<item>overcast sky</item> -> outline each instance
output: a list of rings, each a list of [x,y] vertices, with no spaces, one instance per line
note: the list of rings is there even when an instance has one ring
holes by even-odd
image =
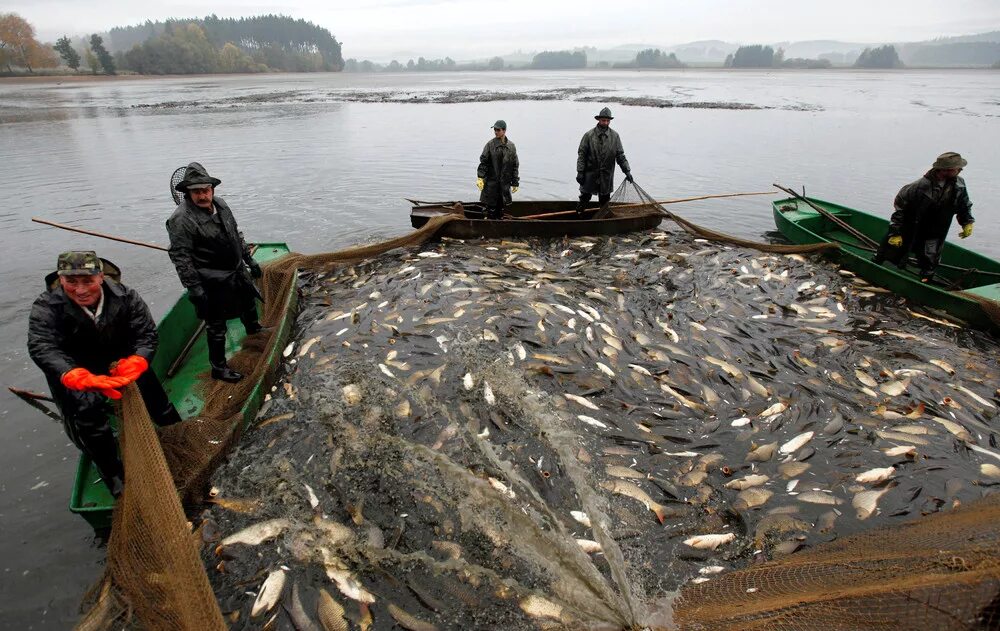
[[[311,21],[330,30],[344,46],[344,56],[372,60],[404,59],[418,55],[433,58],[449,55],[458,61],[521,50],[526,52],[588,45],[606,48],[622,44],[644,43],[668,46],[697,40],[718,39],[736,43],[769,43],[821,39],[866,43],[900,42],[1000,30],[1000,0],[720,0],[510,0],[495,3],[467,0],[286,0],[193,2],[189,0],[4,0],[0,12],[16,12],[34,25],[41,40],[52,41],[63,34],[80,35],[156,19],[200,17],[213,12],[222,18],[277,13]]]

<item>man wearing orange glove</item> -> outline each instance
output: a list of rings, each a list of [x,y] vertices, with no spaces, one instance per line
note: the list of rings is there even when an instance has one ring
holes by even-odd
[[[138,385],[152,420],[163,427],[181,420],[154,373],[148,369],[158,341],[155,324],[147,306],[137,293],[104,274],[102,262],[94,252],[63,252],[58,258],[56,271],[45,278],[48,289],[34,301],[29,320],[28,350],[31,357],[44,372],[54,399],[62,414],[66,432],[75,445],[92,459],[112,493],[117,496],[121,491],[125,475],[110,424],[108,416],[114,412],[109,400],[122,398],[118,389],[134,381]]]

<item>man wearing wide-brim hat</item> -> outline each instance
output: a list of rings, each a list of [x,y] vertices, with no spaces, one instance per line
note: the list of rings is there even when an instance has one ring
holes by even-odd
[[[227,365],[226,348],[227,320],[239,318],[250,335],[264,330],[259,323],[255,300],[259,295],[252,278],[260,278],[262,274],[239,230],[231,209],[222,198],[213,193],[222,181],[211,176],[201,164],[193,162],[187,166],[183,179],[174,188],[184,193],[184,198],[166,222],[170,242],[169,255],[198,317],[205,321],[212,378],[235,383],[244,376]]]
[[[974,219],[971,213],[972,206],[964,179],[958,176],[968,162],[957,152],[947,152],[940,155],[923,177],[903,187],[896,196],[888,230],[875,256],[875,263],[888,260],[905,269],[910,251],[915,255],[922,282],[930,281],[939,262],[946,237],[954,216],[962,228],[960,238],[968,238],[973,232]]]
[[[477,174],[477,186],[481,192],[480,201],[486,205],[488,218],[501,219],[505,208],[512,202],[512,193],[517,192],[519,185],[519,161],[515,145],[506,137],[507,125],[504,120],[497,120],[492,127],[495,137],[487,142],[481,153]]]
[[[614,172],[616,162],[629,182],[633,181],[629,164],[625,155],[619,134],[610,128],[610,122],[613,118],[610,108],[605,107],[594,117],[598,124],[583,135],[578,150],[576,182],[581,186],[577,212],[583,214],[593,195],[597,194],[601,207],[608,203],[614,188]]]
[[[28,347],[30,356],[44,373],[54,400],[61,413],[66,433],[75,445],[91,458],[112,494],[116,496],[121,492],[124,474],[109,420],[114,411],[110,401],[122,398],[117,389],[133,382],[137,383],[152,421],[162,426],[180,422],[180,416],[169,400],[155,374],[149,369],[158,341],[156,326],[147,306],[138,293],[117,281],[111,272],[105,274],[105,262],[92,251],[72,251],[59,254],[56,271],[46,277],[46,290],[34,301],[29,320]]]

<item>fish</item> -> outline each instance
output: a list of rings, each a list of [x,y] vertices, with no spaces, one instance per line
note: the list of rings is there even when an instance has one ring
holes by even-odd
[[[778,446],[778,442],[773,442],[756,447],[749,452],[746,457],[746,461],[751,462],[765,462],[770,460],[773,456]]]
[[[298,583],[293,582],[290,595],[283,604],[284,608],[297,631],[321,631],[306,612],[302,603]]]
[[[717,574],[723,572],[726,568],[722,566],[706,566],[698,569],[699,574],[706,575],[712,575]]]
[[[866,386],[870,388],[874,388],[878,386],[878,383],[871,377],[866,373],[859,369],[855,371],[855,375],[859,382]]]
[[[903,380],[895,380],[884,383],[879,386],[879,389],[890,396],[898,396],[904,392],[905,392],[909,385],[909,379],[905,379]]]
[[[917,452],[916,447],[911,445],[904,445],[891,448],[886,448],[882,450],[885,455],[891,457],[903,457],[914,458]]]
[[[767,475],[751,474],[743,478],[731,480],[724,485],[726,488],[740,490],[762,485],[770,479]]]
[[[1000,466],[990,463],[982,463],[979,468],[981,475],[985,477],[997,479],[1000,478]]]
[[[742,427],[751,424],[751,420],[746,417],[741,417],[743,418],[736,419],[731,422],[731,427]]]
[[[463,386],[466,391],[471,391],[474,386],[474,382],[473,377],[468,371],[463,378]]]
[[[996,405],[990,401],[985,399],[966,387],[954,384],[948,384],[951,386],[967,395],[980,404],[990,409],[995,409]]]
[[[590,554],[600,552],[602,552],[602,547],[598,542],[591,540],[577,538],[579,539],[575,539],[576,542],[584,552]]]
[[[950,375],[954,375],[956,371],[948,362],[942,360],[936,359],[932,359],[927,362],[939,368],[945,372]]]
[[[646,479],[646,474],[643,473],[631,468],[619,465],[606,465],[606,473],[611,476],[615,477],[631,479]]]
[[[940,424],[943,426],[958,439],[964,442],[971,443],[975,441],[971,433],[960,424],[941,417],[934,416],[930,419]]]
[[[519,605],[524,613],[533,618],[546,618],[558,620],[562,618],[563,609],[561,606],[537,595],[530,595],[519,601]]]
[[[739,493],[733,504],[734,509],[740,511],[758,507],[766,503],[773,495],[772,491],[758,487],[753,487],[745,489]]]
[[[787,479],[796,478],[812,466],[808,463],[792,461],[781,463],[778,467],[778,471]]]
[[[322,339],[322,336],[317,336],[310,339],[300,347],[297,357],[302,357],[306,355],[315,343]]]
[[[859,474],[855,477],[855,481],[862,484],[871,483],[877,483],[882,482],[892,477],[896,470],[895,467],[889,466],[891,467],[879,468],[874,468]]]
[[[437,627],[431,623],[421,620],[406,611],[391,603],[388,606],[389,613],[399,626],[408,631],[437,631]]]
[[[611,480],[600,483],[600,486],[607,490],[636,500],[644,504],[648,510],[652,511],[660,523],[663,524],[667,516],[665,507],[653,501],[647,493],[638,487],[630,483],[620,480]]]
[[[574,520],[589,528],[591,526],[591,522],[588,515],[582,511],[569,511]]]
[[[598,368],[601,372],[605,374],[609,377],[614,378],[615,374],[613,370],[609,367],[601,362],[597,362],[596,364]]]
[[[342,388],[342,399],[347,406],[354,406],[361,402],[362,398],[362,392],[357,384],[348,384]]]
[[[346,597],[359,602],[368,604],[376,602],[375,596],[366,590],[363,586],[346,567],[342,561],[338,558],[327,548],[320,548],[327,577],[334,582],[340,592]]]
[[[760,413],[758,416],[762,418],[765,418],[778,415],[787,410],[787,406],[783,401],[778,401]]]
[[[233,534],[225,538],[220,542],[220,546],[226,546],[238,544],[253,545],[257,545],[281,535],[291,526],[291,522],[287,519],[281,518],[277,518],[256,523]]]
[[[725,533],[723,534],[714,534],[698,535],[687,539],[683,541],[684,544],[698,549],[709,550],[715,550],[721,545],[727,544],[735,540],[735,533]]]
[[[287,577],[286,571],[282,569],[278,569],[270,572],[266,579],[262,583],[252,607],[250,617],[256,617],[270,611],[280,600],[283,592]]]
[[[590,401],[583,397],[574,394],[564,393],[565,398],[578,404],[589,409],[596,410],[601,409],[596,405]]]
[[[831,494],[820,491],[808,491],[795,496],[800,501],[814,504],[827,505],[839,505],[843,503],[843,500]]]
[[[789,454],[793,453],[810,441],[815,433],[811,431],[809,431],[799,435],[782,445],[779,450],[779,453],[784,454]]]
[[[609,427],[606,424],[592,417],[585,415],[578,415],[578,419],[587,424],[597,428],[606,429]]]
[[[852,506],[855,508],[858,520],[865,520],[877,511],[877,504],[880,498],[894,486],[891,484],[883,488],[865,491],[856,494],[852,501]]]
[[[489,383],[484,380],[483,383],[483,393],[484,399],[488,405],[495,405],[496,399],[492,389]]]

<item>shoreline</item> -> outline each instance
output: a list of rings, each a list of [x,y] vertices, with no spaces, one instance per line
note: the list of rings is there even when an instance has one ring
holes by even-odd
[[[996,68],[985,66],[879,68],[836,67],[832,68],[727,68],[719,66],[690,66],[685,68],[595,68],[573,69],[539,69],[525,68],[507,69],[500,71],[480,70],[427,71],[381,72],[346,72],[342,71],[314,72],[223,73],[177,74],[154,75],[150,74],[118,74],[114,75],[72,74],[20,75],[0,76],[0,84],[43,83],[49,82],[90,83],[137,80],[187,79],[229,77],[339,74],[354,76],[415,74],[426,74],[443,75],[461,73],[503,74],[513,72],[596,72],[675,73],[710,71],[715,72],[857,72],[870,73],[924,71],[973,71],[998,72]]]

